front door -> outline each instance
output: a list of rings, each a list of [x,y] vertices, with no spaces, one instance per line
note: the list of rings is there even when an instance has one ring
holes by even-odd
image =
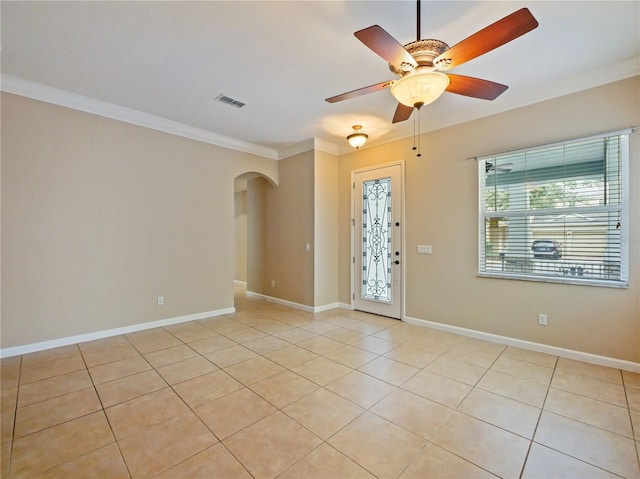
[[[354,272],[353,301],[354,309],[400,319],[402,314],[403,245],[402,240],[402,201],[403,165],[399,163],[386,166],[353,172],[353,228]]]

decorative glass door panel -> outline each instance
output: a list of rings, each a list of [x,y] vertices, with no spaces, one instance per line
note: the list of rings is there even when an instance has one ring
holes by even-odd
[[[381,302],[392,303],[392,277],[393,271],[391,265],[392,258],[391,245],[392,237],[391,206],[391,178],[383,178],[363,182],[362,238],[363,242],[362,288],[361,292],[362,298]]]
[[[353,173],[353,249],[354,253],[353,304],[355,309],[400,319],[402,311],[402,223],[402,178],[403,164],[397,163]]]

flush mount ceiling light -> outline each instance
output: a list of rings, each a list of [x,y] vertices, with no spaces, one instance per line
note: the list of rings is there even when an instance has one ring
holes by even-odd
[[[350,145],[355,148],[358,149],[363,146],[366,142],[368,138],[367,134],[361,131],[363,127],[360,125],[355,125],[351,128],[355,131],[346,137]]]

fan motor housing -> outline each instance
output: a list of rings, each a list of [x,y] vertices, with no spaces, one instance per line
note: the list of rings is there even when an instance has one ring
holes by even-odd
[[[433,67],[433,60],[450,48],[446,43],[436,39],[423,39],[409,43],[403,46],[411,56],[412,56],[419,66],[429,67]],[[398,75],[403,76],[413,69],[407,69],[402,66],[399,69],[389,63],[390,70]]]

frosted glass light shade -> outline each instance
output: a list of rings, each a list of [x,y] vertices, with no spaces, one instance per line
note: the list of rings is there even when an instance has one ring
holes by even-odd
[[[402,104],[410,107],[426,105],[432,103],[443,93],[450,83],[449,77],[443,73],[433,71],[429,72],[416,72],[405,76],[395,82],[391,87],[391,94]]]
[[[355,148],[358,149],[363,146],[366,142],[368,138],[367,134],[361,131],[363,127],[360,125],[353,125],[354,132],[346,137],[350,145]]]

